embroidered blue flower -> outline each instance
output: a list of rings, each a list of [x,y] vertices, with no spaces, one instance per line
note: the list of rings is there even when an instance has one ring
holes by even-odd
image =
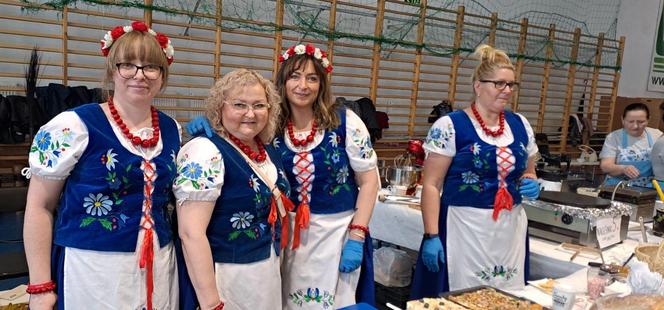
[[[35,137],[35,141],[39,150],[41,151],[45,151],[49,148],[51,141],[51,136],[49,132],[43,131],[39,131]]]
[[[335,164],[339,162],[340,158],[340,153],[337,151],[336,151],[332,154],[331,159],[334,164]]]
[[[462,173],[462,178],[464,183],[467,184],[474,184],[478,182],[479,180],[479,176],[473,172],[471,171],[467,171]]]
[[[336,179],[338,184],[342,184],[346,183],[346,180],[349,174],[348,168],[349,167],[345,166],[341,168],[340,168],[338,172],[337,171]]]
[[[478,157],[474,157],[473,160],[473,164],[475,168],[480,169],[483,167],[483,163],[481,159]]]
[[[106,165],[107,170],[111,171],[111,170],[115,169],[115,163],[118,163],[118,161],[115,157],[118,155],[115,153],[113,153],[113,149],[109,149],[102,159],[102,162],[105,162],[105,167]]]
[[[100,216],[108,214],[109,211],[111,211],[113,203],[109,198],[109,197],[100,193],[96,195],[90,193],[89,196],[84,198],[84,202],[83,207],[86,208],[86,213],[87,213],[93,216]]]
[[[432,127],[429,131],[425,140],[425,144],[429,144],[437,148],[446,148],[447,144],[454,133],[454,129],[450,123],[444,131],[437,127]]]
[[[248,212],[236,212],[238,213],[234,213],[232,217],[230,219],[231,224],[232,222],[232,227],[236,229],[244,229],[250,226],[254,217],[253,215]]]
[[[470,146],[470,150],[473,154],[474,155],[478,155],[480,153],[481,147],[476,141],[473,145]]]
[[[436,140],[440,139],[442,133],[440,129],[441,128],[433,127],[429,132],[427,139],[427,141],[430,140]]]
[[[202,168],[201,165],[195,162],[190,162],[182,169],[181,173],[186,177],[190,179],[195,180],[199,178],[202,172]]]

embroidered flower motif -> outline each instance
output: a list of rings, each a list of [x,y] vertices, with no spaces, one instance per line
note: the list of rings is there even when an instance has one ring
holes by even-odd
[[[254,216],[248,212],[238,212],[233,214],[233,215],[230,219],[233,228],[238,229],[238,230],[245,229],[250,226],[251,226],[252,221],[254,218]]]
[[[488,281],[494,278],[504,278],[505,280],[509,280],[513,278],[517,274],[518,270],[516,267],[506,267],[501,265],[497,265],[492,267],[487,267],[475,273],[475,275],[481,279],[481,280]]]
[[[273,140],[272,144],[275,149],[279,149],[281,143],[280,139],[276,138],[274,139]]]
[[[332,154],[331,159],[334,164],[337,164],[339,162],[340,158],[340,153],[338,150],[336,151]]]
[[[115,157],[118,155],[115,153],[113,153],[113,149],[109,149],[105,155],[102,155],[102,163],[105,163],[106,168],[110,171],[115,169],[115,163],[118,163],[118,161]]]
[[[478,182],[479,180],[479,176],[473,172],[471,171],[467,171],[462,173],[462,178],[464,183],[467,184],[474,184]]]
[[[345,183],[347,178],[349,174],[348,168],[347,166],[343,166],[337,173],[336,178],[338,184],[342,184]]]
[[[260,191],[260,184],[258,179],[253,173],[250,177],[250,181],[249,182],[251,188],[257,193]]]
[[[473,160],[473,164],[475,168],[480,169],[483,167],[483,163],[481,159],[478,157],[474,157]]]
[[[429,131],[427,136],[425,140],[425,144],[429,144],[437,148],[446,148],[450,139],[454,133],[454,129],[450,123],[444,131],[437,127],[432,127]]]
[[[371,143],[370,138],[367,136],[363,135],[361,130],[356,129],[351,132],[352,141],[355,145],[359,147],[360,151],[360,158],[366,159],[372,157],[374,153]]]
[[[470,146],[470,150],[473,154],[474,155],[478,155],[480,153],[481,147],[476,141],[473,145]]]
[[[109,211],[111,211],[113,203],[108,196],[98,193],[96,196],[90,192],[89,196],[84,198],[84,202],[83,207],[86,208],[86,213],[87,213],[93,216],[100,216],[108,214]]]
[[[67,150],[70,146],[68,142],[72,139],[72,134],[69,128],[65,128],[60,131],[57,131],[52,134],[50,132],[41,130],[36,134],[30,149],[30,153],[38,153],[40,164],[49,167],[53,167],[57,165],[60,155]]]
[[[305,303],[317,303],[322,304],[323,309],[333,308],[334,304],[334,297],[328,290],[323,290],[321,295],[321,290],[318,288],[306,288],[306,295],[303,291],[303,289],[299,289],[292,293],[289,293],[289,296],[292,303],[301,307]]]
[[[527,149],[523,142],[520,142],[520,146],[521,150],[525,153],[527,153]]]
[[[190,179],[195,180],[199,178],[202,173],[202,169],[201,165],[195,162],[189,162],[181,171],[181,173],[186,177]]]
[[[109,187],[113,190],[116,190],[120,188],[122,184],[121,180],[117,176],[115,172],[109,172],[106,178],[107,182],[109,183]]]
[[[331,132],[330,134],[330,138],[329,142],[332,147],[336,148],[338,145],[340,141],[340,137],[338,136],[336,132]]]
[[[37,146],[40,151],[45,151],[49,148],[51,141],[51,136],[49,132],[40,130],[37,134],[35,138],[35,142]]]

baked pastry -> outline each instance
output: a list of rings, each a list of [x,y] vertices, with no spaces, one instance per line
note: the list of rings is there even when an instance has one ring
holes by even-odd
[[[664,296],[654,295],[646,295],[634,294],[623,297],[611,296],[598,299],[591,308],[591,310],[659,310],[664,310]]]

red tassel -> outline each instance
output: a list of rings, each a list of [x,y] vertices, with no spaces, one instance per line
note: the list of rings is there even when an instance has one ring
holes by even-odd
[[[296,213],[295,226],[294,232],[292,249],[295,250],[300,244],[300,229],[307,229],[309,225],[310,211],[308,204],[303,202],[299,205]]]
[[[280,249],[283,249],[287,247],[289,239],[289,230],[290,226],[288,214],[286,212],[281,219],[281,223],[282,227],[281,236]],[[280,197],[282,204],[288,213],[294,209],[294,205],[292,201],[285,195],[281,194]]]
[[[147,302],[146,309],[152,309],[153,281],[153,262],[154,258],[153,237],[153,229],[147,229],[144,235],[141,250],[141,255],[139,264],[140,268],[146,268],[146,276],[147,298]]]
[[[494,202],[493,215],[493,221],[497,221],[500,212],[503,208],[509,211],[512,211],[513,199],[509,191],[504,187],[500,187],[496,194]]]

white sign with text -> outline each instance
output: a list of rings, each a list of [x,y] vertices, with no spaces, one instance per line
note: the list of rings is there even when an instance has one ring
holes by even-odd
[[[604,217],[597,219],[596,226],[596,234],[599,246],[600,249],[620,242],[620,236],[621,216],[614,217]]]

